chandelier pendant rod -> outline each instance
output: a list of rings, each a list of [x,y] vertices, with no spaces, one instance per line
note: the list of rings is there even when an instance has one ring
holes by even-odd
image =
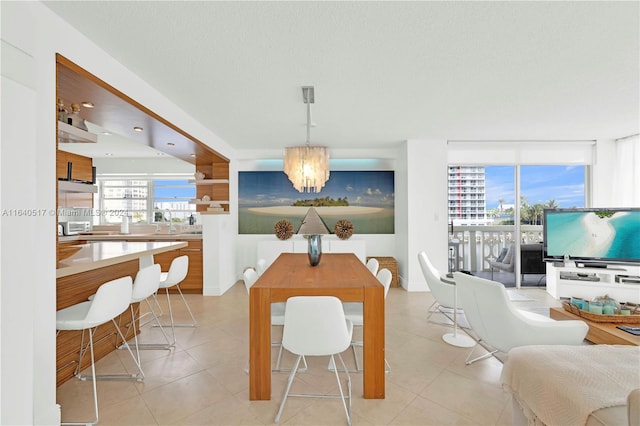
[[[310,126],[311,120],[311,114],[310,101],[308,101],[307,104],[307,138],[306,140],[307,146],[310,146],[310,130],[311,124]]]

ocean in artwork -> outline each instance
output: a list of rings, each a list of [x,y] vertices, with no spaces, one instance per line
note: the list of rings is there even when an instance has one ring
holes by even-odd
[[[353,214],[345,213],[338,215],[329,215],[323,214],[322,208],[317,208],[318,212],[328,229],[332,232],[337,221],[341,219],[350,220],[354,226],[354,233],[359,234],[394,234],[394,210],[390,208],[386,208],[376,209],[376,211],[364,214]],[[292,211],[288,213],[272,213],[255,211],[255,209],[245,207],[239,209],[239,234],[273,234],[275,223],[284,219],[288,220],[293,224],[294,232],[299,228],[302,220],[306,214],[308,208],[300,208],[299,212]],[[330,206],[325,209],[331,209]]]

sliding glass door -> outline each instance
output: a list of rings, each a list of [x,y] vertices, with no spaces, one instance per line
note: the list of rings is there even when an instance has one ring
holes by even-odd
[[[532,286],[544,286],[545,267],[542,261],[542,243],[543,212],[545,208],[585,207],[585,166],[546,165],[448,165],[448,203],[450,238],[449,270],[467,270],[476,275],[502,282],[509,287]]]

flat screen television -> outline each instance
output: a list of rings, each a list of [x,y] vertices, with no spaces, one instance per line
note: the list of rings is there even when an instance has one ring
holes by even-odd
[[[543,257],[545,261],[563,261],[565,254],[572,260],[584,266],[599,267],[605,267],[609,264],[640,264],[640,208],[585,208],[581,209],[545,209],[543,227]]]

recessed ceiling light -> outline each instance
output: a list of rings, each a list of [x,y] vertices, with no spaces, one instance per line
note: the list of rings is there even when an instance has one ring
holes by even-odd
[[[134,127],[133,130],[137,132],[142,132],[143,130],[143,128],[141,127]]]
[[[105,153],[105,156],[112,156],[115,154],[111,153]]]
[[[159,156],[163,156],[166,154],[163,152],[157,152],[156,155]]]
[[[195,158],[196,156],[196,154],[190,154],[190,156]]]
[[[107,131],[104,131],[100,133],[103,135],[109,136],[112,135],[111,133]]]
[[[170,146],[175,146],[175,143],[172,142],[168,142],[167,145]]]
[[[87,108],[93,108],[94,106],[94,104],[92,102],[84,101],[80,104],[83,106]]]

